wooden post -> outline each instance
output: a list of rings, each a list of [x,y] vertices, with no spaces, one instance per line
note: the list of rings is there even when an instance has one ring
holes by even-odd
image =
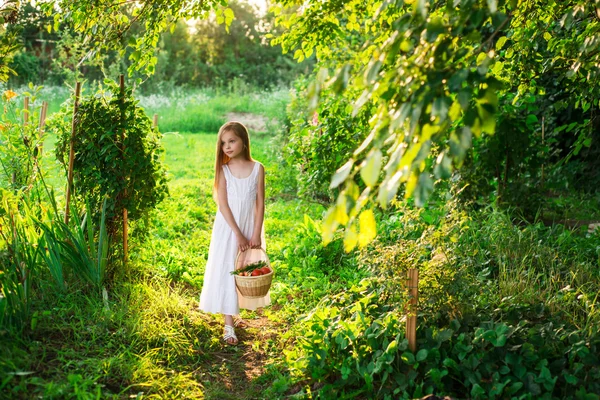
[[[43,134],[45,126],[45,119],[46,121],[48,103],[45,100],[42,104],[41,113],[40,111],[39,131],[40,139],[42,139]],[[41,156],[43,149],[43,142],[38,143],[38,157],[42,157]]]
[[[544,174],[545,156],[541,167],[541,184],[542,192],[544,189]],[[542,120],[542,147],[544,147],[545,141],[545,118],[543,115]]]
[[[25,97],[24,100],[24,125],[25,127],[28,123],[29,117],[29,97]]]
[[[418,270],[413,268],[408,270],[408,287],[407,287],[410,297],[408,311],[406,318],[406,336],[408,340],[409,348],[414,354],[417,350],[416,341],[417,314],[418,294]]]
[[[78,107],[79,100],[81,89],[81,82],[77,82],[76,85],[75,95],[75,99],[73,108],[72,129],[70,141],[70,149],[69,156],[68,175],[65,210],[65,216],[64,220],[65,224],[68,224],[69,218],[69,207],[70,199],[72,191],[73,177],[74,150],[74,139],[76,128],[76,114]]]
[[[39,129],[40,133],[42,133],[44,129],[45,125],[45,121],[47,114],[47,110],[48,104],[45,100],[42,104],[42,106],[40,116]]]
[[[123,206],[123,260],[125,264],[128,262],[128,213],[127,209]],[[124,106],[125,84],[124,79],[124,75],[120,75],[120,87],[122,107]],[[122,128],[121,135],[121,146],[122,156],[124,160],[125,154],[125,127]],[[127,189],[125,184],[125,188],[123,194],[123,199],[126,199],[127,195]],[[122,108],[122,120],[124,120],[124,109]],[[128,179],[124,177],[125,181]]]
[[[154,114],[153,119],[153,129],[156,129],[158,125],[158,114]]]

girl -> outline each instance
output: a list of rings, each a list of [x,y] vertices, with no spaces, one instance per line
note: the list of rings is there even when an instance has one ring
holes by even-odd
[[[221,127],[218,134],[216,150],[215,175],[213,194],[218,205],[218,209],[214,223],[199,308],[206,312],[224,314],[224,333],[223,338],[227,344],[237,344],[238,340],[234,330],[233,316],[239,314],[239,308],[253,309],[270,304],[270,295],[257,299],[246,299],[236,289],[234,278],[230,273],[234,270],[235,259],[238,251],[244,251],[250,248],[260,248],[264,242],[263,218],[264,214],[265,173],[262,165],[251,158],[248,132],[245,126],[238,122],[228,122]]]

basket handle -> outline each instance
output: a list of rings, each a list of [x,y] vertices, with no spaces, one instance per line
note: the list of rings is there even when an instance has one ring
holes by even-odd
[[[238,261],[239,258],[242,253],[248,250],[250,250],[253,248],[250,248],[242,252],[238,250],[234,263],[234,270],[237,269]],[[258,248],[262,251],[265,256],[267,264],[268,264],[269,268],[273,269],[271,265],[270,261],[265,249],[262,247]]]

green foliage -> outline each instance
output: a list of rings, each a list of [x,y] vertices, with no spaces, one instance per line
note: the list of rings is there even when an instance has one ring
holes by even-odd
[[[109,239],[106,228],[106,213],[107,199],[103,200],[99,225],[95,225],[92,219],[93,213],[89,203],[82,222],[75,212],[73,216],[73,227],[61,221],[54,220],[48,223],[38,222],[39,227],[43,233],[38,248],[52,275],[57,286],[61,291],[65,291],[64,267],[68,267],[72,271],[74,276],[92,285],[100,294],[106,275],[109,253]]]
[[[297,60],[316,53],[321,70],[312,85],[311,104],[317,105],[321,91],[329,88],[339,93],[354,106],[354,115],[366,107],[375,107],[370,123],[370,133],[333,180],[337,186],[347,182],[324,222],[326,239],[341,225],[346,228],[348,249],[356,244],[361,209],[372,199],[385,208],[403,190],[405,198],[413,196],[416,204],[423,205],[433,190],[435,180],[447,178],[462,165],[473,140],[485,134],[500,134],[499,143],[509,143],[518,134],[527,133],[525,142],[512,154],[505,152],[502,163],[492,161],[501,154],[492,154],[489,161],[506,169],[504,176],[497,172],[495,178],[508,188],[501,193],[515,202],[531,195],[532,190],[517,192],[525,176],[528,186],[534,187],[538,170],[526,170],[538,167],[551,153],[550,140],[541,147],[537,138],[539,112],[524,112],[520,99],[528,101],[529,96],[547,95],[555,113],[573,104],[592,117],[578,124],[575,119],[566,124],[578,135],[573,147],[573,155],[590,146],[597,86],[586,83],[597,76],[598,51],[596,6],[586,1],[556,2],[549,7],[541,7],[535,2],[459,1],[450,6],[444,2],[422,1],[406,2],[306,2],[295,12],[289,12],[300,4],[294,0],[283,0],[277,9],[279,23],[287,30],[273,41],[282,45],[283,51],[293,51]],[[366,186],[362,193],[354,185],[359,176]],[[511,103],[504,102],[499,109],[501,94],[506,94]],[[535,209],[536,201],[527,208]],[[543,88],[554,86],[552,92]]]
[[[14,29],[14,25],[17,20],[19,4],[17,0],[4,1],[0,7],[0,82],[6,82],[11,74],[15,73],[9,66],[9,65],[20,46],[18,42],[19,33],[18,29]]]
[[[314,398],[415,398],[430,394],[467,398],[514,397],[535,398],[545,396],[563,398],[578,392],[581,397],[598,391],[598,356],[600,316],[597,312],[600,256],[596,236],[587,236],[559,228],[545,228],[539,225],[515,226],[505,214],[488,210],[478,213],[467,213],[449,203],[444,207],[430,205],[424,209],[395,205],[379,223],[384,232],[375,243],[361,251],[358,267],[368,269],[373,276],[341,293],[328,295],[292,328],[286,336],[295,346],[287,347],[280,367],[287,372],[274,383],[270,396],[310,395]],[[419,268],[418,353],[407,352],[403,318],[407,297],[404,277],[408,268]]]
[[[123,208],[127,208],[129,219],[134,220],[141,218],[167,195],[166,176],[160,157],[162,150],[159,133],[152,129],[152,124],[133,96],[130,87],[121,94],[119,88],[114,82],[106,81],[108,91],[100,90],[96,96],[84,97],[79,105],[75,116],[76,130],[72,143],[75,155],[74,160],[74,188],[75,194],[82,204],[89,202],[96,217],[100,212],[105,196],[109,199],[106,214],[109,235],[114,233]],[[58,138],[56,149],[57,158],[64,166],[68,167],[71,138],[71,131],[67,122],[72,113],[72,104],[68,104],[62,111],[53,118],[54,123],[49,125],[49,129],[53,129]]]
[[[307,95],[308,91],[306,81],[299,80],[296,84],[296,94],[288,108],[288,117],[291,122],[290,132],[287,138],[287,162],[298,169],[298,175],[300,194],[323,201],[329,202],[335,197],[335,193],[330,188],[331,177],[346,161],[352,154],[357,143],[361,142],[367,135],[370,110],[366,109],[355,116],[352,115],[352,105],[345,99],[337,97],[333,92],[322,93],[322,99],[314,113],[307,104]]]
[[[14,193],[0,188],[1,199],[0,208],[0,255],[0,327],[11,327],[20,330],[24,328],[29,320],[32,300],[33,284],[38,274],[40,263],[37,247],[39,232],[34,228],[33,219],[35,214],[28,203],[28,198],[21,192]]]
[[[112,49],[118,49],[120,58],[124,56],[127,48],[132,50],[128,57],[132,62],[128,69],[130,74],[138,70],[143,70],[148,74],[152,74],[155,70],[157,59],[154,52],[160,38],[160,34],[165,31],[179,19],[200,18],[206,18],[212,10],[216,11],[217,21],[229,26],[234,18],[231,9],[221,7],[221,2],[212,0],[200,2],[192,2],[185,0],[170,0],[159,3],[153,2],[146,2],[141,4],[113,3],[109,1],[99,3],[85,1],[37,2],[39,7],[48,16],[54,16],[53,22],[47,25],[48,31],[57,31],[61,25],[67,25],[75,34],[88,35],[84,44],[87,51],[86,58],[100,57],[102,53]],[[139,20],[144,22],[139,27],[138,35],[130,37],[127,43],[122,42],[124,33],[131,29],[134,23]],[[55,7],[59,7],[63,12],[59,14],[55,13]]]
[[[5,91],[2,97],[3,106],[2,120],[0,124],[0,146],[4,149],[0,154],[0,187],[16,190],[31,190],[36,183],[42,178],[40,168],[40,160],[45,134],[38,127],[38,120],[41,104],[36,96],[41,88],[30,85],[29,89],[20,96],[11,90]],[[22,106],[25,97],[29,97],[29,107],[27,112]],[[29,124],[24,123],[26,116]]]
[[[260,17],[254,5],[245,2],[231,1],[228,5],[235,16],[231,24],[227,27],[213,19],[201,20],[190,26],[190,22],[179,21],[172,32],[165,32],[158,43],[156,73],[147,78],[141,88],[146,91],[161,92],[169,85],[195,87],[227,87],[234,79],[243,81],[260,88],[272,88],[289,85],[296,75],[310,67],[311,62],[295,63],[290,55],[282,55],[280,46],[271,46],[266,37],[275,31],[272,13]]]

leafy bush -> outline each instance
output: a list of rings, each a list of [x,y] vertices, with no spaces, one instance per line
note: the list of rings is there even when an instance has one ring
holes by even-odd
[[[560,228],[546,228],[540,225],[518,226],[504,213],[488,209],[468,214],[453,201],[442,207],[433,204],[423,209],[399,204],[382,216],[380,224],[384,232],[376,242],[361,251],[358,268],[369,270],[372,276],[340,293],[328,295],[299,321],[285,337],[295,344],[284,351],[285,359],[278,365],[286,372],[275,381],[271,390],[273,396],[296,394],[326,399],[343,398],[414,398],[434,393],[462,398],[563,398],[567,397],[588,398],[599,391],[600,361],[597,355],[600,349],[598,304],[600,253],[596,236],[586,236]],[[403,319],[407,297],[405,284],[406,270],[414,267],[419,269],[418,353],[407,351]]]
[[[113,234],[117,228],[117,222],[124,207],[128,210],[128,216],[132,221],[141,218],[167,195],[167,183],[165,170],[160,158],[163,149],[160,143],[160,134],[152,128],[152,123],[133,96],[131,88],[126,88],[123,95],[119,95],[120,89],[114,82],[106,81],[108,91],[100,90],[97,95],[83,98],[75,116],[77,130],[74,136],[73,145],[75,156],[73,165],[74,173],[74,192],[82,205],[89,201],[95,214],[93,218],[98,219],[104,197],[109,198],[106,214],[109,234]],[[68,166],[71,135],[68,122],[72,114],[72,104],[67,104],[53,119],[51,127],[57,135],[56,154],[59,161],[66,167]]]
[[[370,129],[368,123],[371,113],[367,106],[356,116],[352,116],[352,106],[346,98],[338,97],[332,90],[322,93],[322,100],[314,114],[310,114],[310,108],[307,102],[308,82],[300,79],[296,84],[296,95],[288,107],[288,118],[292,121],[286,147],[288,163],[298,169],[297,177],[299,184],[300,194],[323,201],[328,202],[333,199],[334,194],[329,187],[334,172],[344,164],[355,150],[357,143],[361,143]]]

